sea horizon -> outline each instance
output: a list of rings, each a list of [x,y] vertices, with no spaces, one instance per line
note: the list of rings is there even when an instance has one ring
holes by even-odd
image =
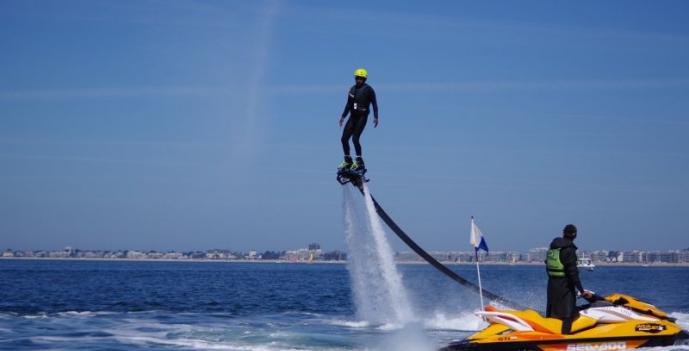
[[[148,259],[114,258],[98,258],[62,257],[0,257],[0,260],[27,260],[48,261],[52,260],[59,261],[111,261],[134,262],[181,262],[200,263],[204,262],[223,263],[273,264],[295,264],[299,265],[320,264],[348,264],[347,260],[324,260],[302,261],[272,260],[254,259],[256,260],[232,259],[158,259],[152,258]],[[609,267],[689,267],[689,263],[671,263],[659,262],[649,263],[617,262],[600,262],[596,261],[596,266]],[[542,262],[480,262],[480,265],[495,266],[540,266],[545,264]],[[445,265],[476,266],[475,262],[438,261]],[[429,265],[426,261],[395,261],[396,264],[405,265]]]

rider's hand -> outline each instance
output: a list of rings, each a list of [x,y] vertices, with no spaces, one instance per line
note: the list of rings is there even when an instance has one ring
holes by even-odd
[[[374,123],[374,128],[377,128],[378,124],[378,118],[374,118],[373,125]]]
[[[582,294],[583,297],[587,299],[589,299],[593,297],[593,292],[592,292],[588,290],[584,290]]]
[[[339,126],[342,127],[344,121],[344,117],[341,117],[339,120]]]

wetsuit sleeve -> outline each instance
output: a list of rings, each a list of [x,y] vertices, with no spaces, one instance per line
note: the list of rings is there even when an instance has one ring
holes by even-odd
[[[564,267],[566,276],[568,278],[570,285],[576,288],[579,292],[583,293],[584,290],[581,283],[579,278],[579,274],[577,266],[577,261],[576,250],[571,247],[566,247],[561,250],[561,261]]]
[[[350,89],[348,93],[348,98],[343,112],[341,117],[343,118],[347,116],[350,112],[352,108],[353,102],[353,96],[352,89]]]
[[[374,118],[378,119],[378,106],[377,101],[376,94],[373,88],[371,88],[371,100],[374,114]]]

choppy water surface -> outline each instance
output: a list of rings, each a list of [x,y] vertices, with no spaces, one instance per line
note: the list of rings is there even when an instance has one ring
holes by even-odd
[[[110,350],[163,349],[186,350],[204,349],[215,350],[430,350],[455,338],[460,338],[481,327],[481,322],[470,313],[478,306],[478,297],[424,265],[399,265],[416,320],[406,325],[372,324],[357,319],[347,266],[334,264],[245,264],[233,263],[0,260],[0,350]],[[585,287],[601,293],[623,292],[651,302],[678,318],[685,328],[689,328],[689,268],[640,268],[601,267],[596,272],[582,272]],[[483,266],[483,283],[486,288],[541,310],[545,303],[545,274],[541,266]],[[476,278],[473,266],[454,266],[455,270],[465,277]]]

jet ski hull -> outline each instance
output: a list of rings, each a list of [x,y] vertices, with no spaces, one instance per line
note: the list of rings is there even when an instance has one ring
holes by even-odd
[[[562,321],[552,318],[545,318],[532,309],[520,310],[498,309],[492,306],[486,306],[485,310],[476,312],[478,316],[489,322],[487,327],[463,340],[454,341],[440,350],[447,351],[511,351],[524,350],[547,351],[612,351],[657,346],[669,346],[675,344],[688,344],[689,334],[678,325],[675,320],[656,307],[627,295],[613,294],[604,298],[597,295],[590,300],[591,304],[582,307],[578,318],[571,324],[571,334],[561,334]]]
[[[561,339],[547,340],[510,341],[496,342],[473,342],[465,340],[451,343],[439,351],[612,351],[632,349],[643,347],[668,346],[676,344],[684,344],[689,339],[689,335],[685,330],[678,334],[662,336],[644,336],[620,338],[605,338],[571,339],[565,340]]]

